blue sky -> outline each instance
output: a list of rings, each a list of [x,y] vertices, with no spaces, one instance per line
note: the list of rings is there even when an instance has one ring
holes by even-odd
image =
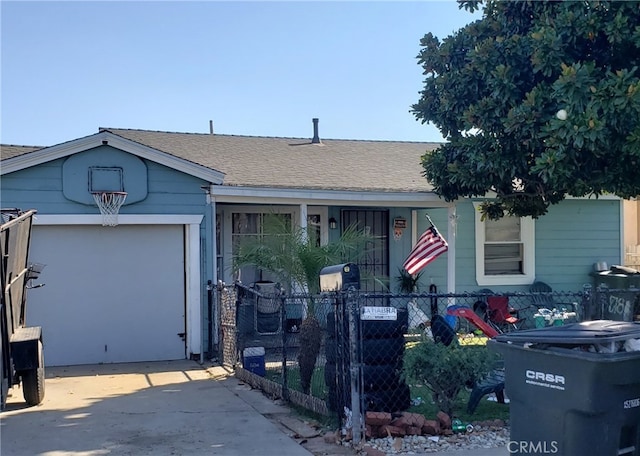
[[[420,38],[429,31],[442,39],[479,17],[460,9],[454,0],[322,2],[294,1],[109,2],[1,1],[1,143],[48,146],[96,133],[100,127],[207,133],[211,119],[218,134],[294,137],[311,137],[313,130],[311,118],[318,117],[321,139],[441,141],[442,137],[434,126],[420,124],[408,110],[419,99],[423,76],[417,61]]]

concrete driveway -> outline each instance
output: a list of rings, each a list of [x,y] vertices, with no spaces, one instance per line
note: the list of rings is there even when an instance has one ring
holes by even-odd
[[[0,416],[0,455],[19,456],[169,455],[255,455],[308,456],[312,454],[265,416],[291,413],[290,409],[271,400],[232,377],[221,367],[204,367],[193,361],[186,361],[58,367],[46,369],[45,399],[40,406],[26,407],[20,388],[13,388],[5,411]]]

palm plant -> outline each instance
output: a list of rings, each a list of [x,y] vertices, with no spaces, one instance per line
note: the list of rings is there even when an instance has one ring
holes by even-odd
[[[403,268],[398,268],[399,273],[396,277],[396,282],[398,289],[399,293],[406,294],[415,293],[419,291],[419,281],[423,274],[423,271],[417,273],[413,275],[409,273]]]
[[[264,236],[246,239],[237,246],[233,265],[236,272],[240,267],[252,265],[274,275],[282,285],[292,293],[305,293],[303,319],[300,328],[300,351],[298,356],[302,391],[308,394],[315,365],[322,341],[322,331],[314,307],[314,296],[320,292],[319,275],[322,269],[326,266],[337,264],[360,257],[364,252],[368,244],[373,238],[354,226],[348,227],[337,241],[320,246],[307,230],[293,224],[289,218],[271,214],[264,216],[263,229]]]

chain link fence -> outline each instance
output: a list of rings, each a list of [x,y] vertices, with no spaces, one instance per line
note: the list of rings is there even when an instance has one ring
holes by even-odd
[[[495,293],[490,290],[455,294],[431,293],[403,295],[365,293],[356,291],[324,293],[318,296],[286,295],[274,283],[258,283],[248,287],[239,283],[218,289],[220,317],[220,362],[236,369],[236,375],[253,385],[318,413],[332,417],[343,427],[346,419],[354,429],[360,429],[358,422],[364,412],[395,412],[409,409],[416,398],[416,393],[403,374],[403,360],[407,347],[425,337],[444,342],[452,335],[470,345],[484,345],[487,339],[500,333],[609,317],[617,311],[640,316],[640,289],[618,290],[586,286],[582,292]]]

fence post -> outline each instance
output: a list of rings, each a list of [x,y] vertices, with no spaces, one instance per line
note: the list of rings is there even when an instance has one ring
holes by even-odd
[[[580,321],[585,320],[592,320],[594,317],[594,297],[592,293],[593,288],[591,284],[587,283],[583,285],[582,306],[582,313]]]
[[[214,312],[213,308],[214,302],[214,288],[211,280],[207,280],[207,334],[208,338],[207,343],[207,355],[209,359],[213,359],[213,341],[214,335],[213,324]]]
[[[438,314],[438,309],[437,296],[433,296],[437,293],[437,288],[435,284],[431,283],[429,287],[430,300],[430,304],[431,318],[433,319],[434,316]]]
[[[352,440],[354,445],[358,445],[362,439],[362,433],[363,423],[360,404],[361,404],[360,392],[361,388],[360,373],[360,364],[358,345],[358,326],[360,314],[359,313],[359,302],[354,288],[352,286],[347,293],[349,316],[350,373],[351,383],[350,387],[351,393],[351,410]]]
[[[286,323],[287,319],[286,314],[286,296],[281,296],[278,298],[282,301],[280,302],[281,310],[281,324],[280,324],[282,336],[282,396],[284,401],[289,401],[288,381],[287,362],[287,338]]]
[[[598,304],[598,312],[597,319],[603,319],[604,317],[607,304],[610,299],[609,294],[609,288],[606,284],[600,283],[596,288],[596,292],[595,294],[597,298]]]

